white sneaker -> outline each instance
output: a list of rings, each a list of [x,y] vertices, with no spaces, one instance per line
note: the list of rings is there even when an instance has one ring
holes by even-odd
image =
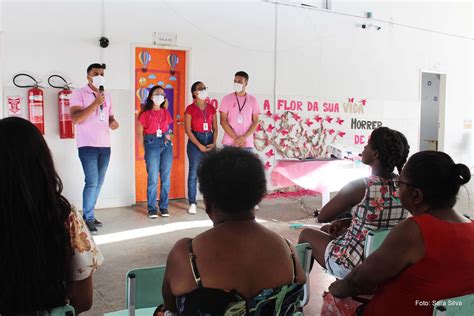
[[[255,205],[254,210],[259,210],[260,209],[259,205]]]
[[[191,204],[188,210],[188,214],[195,214],[197,213],[197,209],[195,208],[197,208],[196,204]]]

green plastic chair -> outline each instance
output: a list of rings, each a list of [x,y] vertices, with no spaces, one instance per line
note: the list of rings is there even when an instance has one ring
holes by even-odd
[[[163,304],[162,291],[162,287],[164,279],[165,265],[161,266],[133,269],[128,272],[126,278],[126,309],[124,310],[103,314],[109,316],[115,316],[128,315],[132,316],[145,315],[151,315],[158,305]]]
[[[312,249],[309,243],[296,244],[295,248],[300,260],[304,270],[306,277],[306,282],[304,285],[304,295],[302,300],[300,303],[300,307],[302,308],[308,304],[310,296],[310,284],[309,286],[310,278],[310,268],[312,253]]]
[[[75,311],[73,307],[69,305],[65,305],[63,306],[54,308],[49,311],[45,311],[38,313],[42,316],[75,316]]]
[[[127,309],[119,311],[103,314],[107,316],[123,316],[128,315],[132,316],[147,315],[151,315],[158,305],[163,304],[162,291],[162,286],[164,279],[165,266],[154,267],[135,269],[128,271],[126,279],[126,305]],[[304,295],[303,299],[300,303],[300,307],[305,306],[309,301],[309,272],[312,250],[308,243],[295,245],[296,251],[299,257],[306,275],[307,282],[304,286]]]
[[[459,316],[474,315],[474,294],[468,295],[441,300],[436,302],[433,311],[433,316]]]
[[[379,248],[390,231],[390,229],[380,229],[382,230],[373,231],[369,231],[367,234],[364,249],[364,257],[366,258],[377,249]]]

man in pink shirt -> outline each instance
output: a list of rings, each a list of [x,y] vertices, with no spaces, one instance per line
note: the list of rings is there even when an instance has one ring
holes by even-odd
[[[223,146],[231,146],[240,147],[245,150],[252,151],[254,144],[253,135],[259,122],[258,117],[260,112],[260,108],[256,98],[245,91],[249,77],[245,71],[240,71],[235,74],[234,83],[234,92],[225,96],[221,102],[220,113],[221,125],[225,132],[222,142]]]
[[[83,168],[85,176],[85,184],[83,192],[83,217],[92,235],[97,233],[97,227],[101,227],[102,223],[97,220],[94,215],[94,209],[103,183],[110,158],[110,133],[109,129],[116,130],[119,126],[118,122],[114,119],[111,99],[109,94],[104,92],[104,86],[105,82],[104,77],[105,64],[100,64],[96,63],[90,65],[87,69],[87,75],[88,85],[82,88],[74,90],[70,98],[70,111],[72,119],[76,126],[76,136],[79,155]]]

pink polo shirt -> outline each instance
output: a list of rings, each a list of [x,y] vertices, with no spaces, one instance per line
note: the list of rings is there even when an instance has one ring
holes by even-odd
[[[143,112],[139,115],[138,120],[144,129],[144,134],[156,134],[157,130],[161,128],[162,134],[168,131],[170,125],[173,121],[170,114],[168,110],[164,108],[160,108],[159,110],[150,110]]]
[[[109,116],[113,115],[111,98],[109,94],[105,91],[105,101],[103,106],[104,118],[101,122],[100,117],[101,110],[99,106],[84,122],[75,125],[76,127],[76,142],[78,148],[87,146],[94,147],[110,147],[110,139]],[[84,88],[74,89],[70,97],[70,107],[79,106],[84,109],[94,102],[96,93],[87,84]]]
[[[238,97],[234,92],[225,96],[222,100],[219,111],[228,114],[227,118],[229,124],[237,135],[240,136],[245,134],[253,123],[252,118],[253,114],[260,114],[260,107],[256,98],[248,93],[244,96]],[[234,140],[225,132],[222,141],[222,145],[233,145]],[[244,147],[254,147],[254,143],[253,136],[249,136],[246,140]],[[242,116],[242,122],[239,124],[239,115]]]

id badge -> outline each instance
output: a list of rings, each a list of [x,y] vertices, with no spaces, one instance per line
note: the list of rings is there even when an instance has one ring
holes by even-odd
[[[161,129],[157,129],[156,134],[157,137],[161,138],[162,136],[162,130]]]
[[[237,119],[237,123],[239,124],[243,124],[243,116],[242,115],[238,115]]]
[[[208,131],[209,127],[207,122],[204,122],[203,125],[203,129],[204,131]]]
[[[100,121],[104,121],[105,119],[105,115],[104,111],[100,111],[99,118],[100,116]]]

